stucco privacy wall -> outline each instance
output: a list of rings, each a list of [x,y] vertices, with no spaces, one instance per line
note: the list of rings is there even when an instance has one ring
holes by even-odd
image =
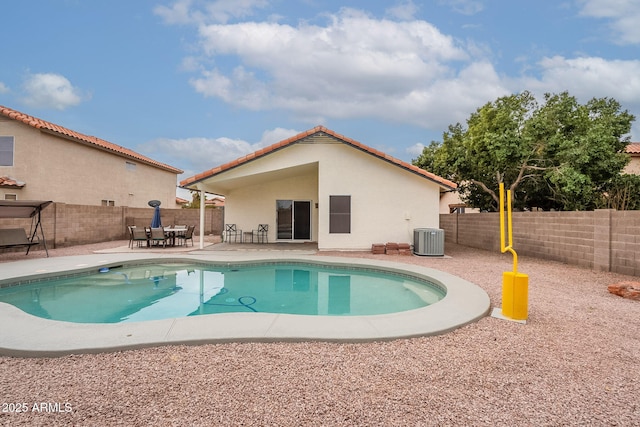
[[[372,243],[399,242],[411,242],[413,228],[436,227],[438,222],[439,185],[323,134],[315,134],[295,144],[227,171],[216,177],[212,187],[225,195],[226,221],[245,231],[256,229],[259,223],[269,223],[269,241],[276,240],[276,210],[275,201],[293,199],[311,201],[312,228],[312,240],[316,240],[320,250],[339,249],[370,249]],[[351,196],[351,234],[329,233],[329,199],[331,195]]]
[[[100,206],[72,205],[61,203],[53,203],[42,211],[42,222],[48,248],[62,247],[116,240],[128,239],[127,225],[149,226],[153,215],[153,208],[104,207]],[[199,233],[199,209],[161,209],[162,222],[166,225],[177,224],[196,225],[196,233]],[[222,231],[224,209],[205,209],[205,234],[211,234],[220,235]],[[0,219],[0,229],[4,228],[23,227],[29,232],[31,224],[31,219]]]
[[[1,135],[14,137],[14,166],[0,166],[0,176],[6,175],[27,183],[22,189],[0,189],[0,198],[4,199],[4,194],[16,194],[19,200],[56,200],[71,204],[101,205],[102,200],[111,200],[118,206],[146,207],[148,201],[153,199],[160,200],[163,206],[175,207],[177,173],[156,168],[138,161],[132,160],[48,133],[39,130],[20,122],[0,116]]]
[[[513,233],[514,247],[519,256],[527,256],[558,261],[593,269],[640,276],[640,211],[597,210],[584,212],[513,212]],[[476,214],[449,214],[440,216],[440,228],[445,229],[445,241],[492,251],[500,252],[499,217],[498,213],[480,213]]]

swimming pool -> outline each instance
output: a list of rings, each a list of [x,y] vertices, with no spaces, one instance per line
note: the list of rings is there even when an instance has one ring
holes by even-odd
[[[416,309],[438,302],[446,293],[443,288],[413,276],[369,268],[340,267],[307,263],[271,262],[251,264],[160,263],[114,267],[103,267],[93,274],[80,274],[75,277],[51,278],[25,285],[0,288],[0,301],[13,305],[29,314],[47,319],[81,323],[114,323],[144,321],[191,316],[237,312],[246,313],[266,312],[302,315],[361,316],[384,314]]]
[[[433,268],[389,261],[384,259],[372,259],[250,251],[230,253],[204,252],[189,254],[147,254],[117,253],[33,259],[1,264],[0,273],[0,287],[18,283],[23,286],[45,278],[83,274],[123,265],[151,263],[238,263],[245,264],[277,262],[310,263],[338,267],[382,270],[428,281],[446,290],[446,295],[438,302],[424,307],[393,313],[361,316],[309,315],[256,312],[221,313],[216,315],[192,316],[156,320],[113,323],[78,323],[50,320],[30,315],[10,304],[0,302],[0,324],[5,325],[0,336],[0,354],[9,356],[48,357],[79,353],[94,353],[165,345],[234,342],[271,342],[316,340],[342,342],[361,342],[443,334],[489,315],[491,306],[489,296],[482,288],[457,276]]]

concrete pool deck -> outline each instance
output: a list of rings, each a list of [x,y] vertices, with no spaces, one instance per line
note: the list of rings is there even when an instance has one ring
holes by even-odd
[[[55,356],[76,353],[94,353],[173,344],[194,344],[248,341],[337,341],[360,342],[442,334],[489,315],[490,301],[486,292],[474,284],[445,272],[425,267],[380,260],[333,257],[317,255],[311,251],[197,250],[177,252],[108,251],[89,255],[31,259],[0,264],[0,286],[68,273],[95,272],[100,268],[131,263],[184,261],[237,263],[261,261],[297,261],[383,269],[423,277],[447,289],[445,299],[427,307],[398,313],[367,316],[309,316],[263,313],[232,313],[115,324],[83,324],[48,320],[29,315],[9,304],[0,303],[0,321],[4,326],[0,338],[0,355],[36,357]]]

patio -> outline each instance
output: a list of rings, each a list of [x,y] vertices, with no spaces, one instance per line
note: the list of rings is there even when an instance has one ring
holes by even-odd
[[[215,251],[303,251],[307,253],[316,253],[318,250],[318,246],[316,242],[293,243],[284,242],[266,243],[231,243],[225,242],[210,246],[205,249]]]

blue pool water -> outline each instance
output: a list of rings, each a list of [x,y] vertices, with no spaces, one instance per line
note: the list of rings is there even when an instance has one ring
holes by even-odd
[[[338,268],[305,264],[269,264],[247,266],[223,266],[192,264],[162,264],[127,266],[102,270],[97,273],[43,281],[0,289],[0,301],[11,304],[32,315],[48,319],[86,323],[113,323],[151,320],[209,314],[236,312],[257,312],[346,316],[383,314],[420,308],[436,302],[444,297],[445,292],[437,286],[412,277],[379,271]]]

